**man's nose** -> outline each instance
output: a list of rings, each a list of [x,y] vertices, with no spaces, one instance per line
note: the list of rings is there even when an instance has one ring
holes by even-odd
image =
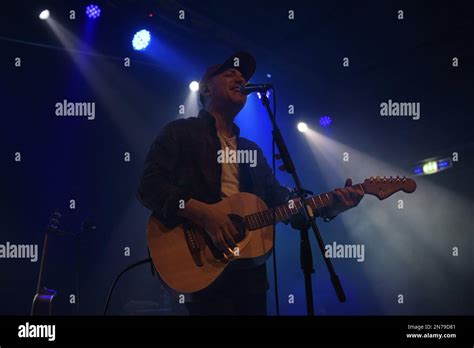
[[[238,77],[240,78],[237,78],[236,82],[237,84],[242,85],[246,83],[246,80],[242,77]]]

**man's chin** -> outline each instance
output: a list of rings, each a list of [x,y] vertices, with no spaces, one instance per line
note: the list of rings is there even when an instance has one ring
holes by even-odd
[[[247,98],[239,98],[235,97],[237,98],[228,98],[224,101],[223,99],[221,104],[220,104],[223,109],[232,110],[233,113],[236,114],[245,106]]]
[[[243,108],[245,106],[247,98],[245,97],[236,97],[231,99],[231,103],[237,107]]]

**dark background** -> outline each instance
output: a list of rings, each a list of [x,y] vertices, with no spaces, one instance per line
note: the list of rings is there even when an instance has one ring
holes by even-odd
[[[365,243],[366,261],[333,260],[347,293],[348,302],[339,304],[312,237],[316,272],[314,278],[316,313],[337,315],[394,314],[473,314],[473,213],[472,162],[473,42],[472,7],[469,2],[397,1],[279,1],[96,1],[103,13],[94,24],[84,16],[85,1],[17,1],[3,7],[0,24],[0,94],[2,121],[0,136],[2,191],[0,223],[0,243],[36,244],[40,245],[50,214],[56,209],[62,213],[64,230],[78,233],[84,221],[92,221],[96,228],[82,232],[78,257],[73,237],[53,237],[47,270],[47,284],[65,296],[75,292],[76,263],[80,265],[80,314],[101,314],[112,278],[130,263],[147,257],[145,228],[149,213],[134,197],[147,150],[161,127],[175,118],[195,116],[194,110],[188,108],[185,115],[179,115],[178,108],[189,95],[188,82],[200,79],[207,66],[221,61],[240,48],[252,52],[259,63],[252,81],[274,83],[278,97],[278,119],[305,186],[318,193],[342,186],[347,176],[358,182],[369,176],[408,174],[415,163],[431,157],[449,157],[456,151],[460,157],[453,167],[438,174],[417,177],[418,191],[410,196],[400,193],[382,202],[366,196],[358,208],[321,227],[326,243]],[[180,314],[186,313],[163,289],[146,265],[124,275],[112,300],[110,313],[136,313],[138,306],[153,313]],[[281,314],[305,314],[303,280],[299,265],[298,235],[286,226],[278,226],[277,247]],[[26,260],[0,259],[0,315],[28,314],[35,289],[39,264]],[[237,119],[243,135],[257,142],[271,159],[270,125],[255,94]],[[96,102],[96,119],[55,117],[54,104],[63,100]],[[380,103],[389,100],[421,103],[421,119],[380,117]],[[332,141],[311,146],[295,128],[300,119]],[[144,52],[132,51],[131,42],[134,32],[145,27],[153,34],[151,46]],[[41,8],[49,8],[54,19],[62,26],[63,42],[38,15]],[[318,122],[321,115],[329,115],[334,120],[330,130],[321,129]],[[74,314],[78,308],[64,303],[57,309],[62,314]],[[354,155],[346,165],[340,160],[343,150]],[[275,313],[273,292],[269,292],[269,314]],[[288,175],[277,173],[282,184],[292,186]],[[178,9],[186,10],[186,21],[177,20]],[[123,57],[131,57],[132,67],[124,68]],[[14,57],[22,58],[22,68],[14,68]],[[350,68],[342,67],[342,57],[350,57]],[[288,9],[295,10],[295,21],[287,20]],[[397,209],[397,199],[404,199],[405,210]],[[22,162],[14,162],[14,152],[21,152]],[[404,294],[405,304],[397,304],[397,294]],[[459,68],[452,67],[452,57],[459,57]],[[76,210],[69,209],[69,199],[76,199]],[[397,20],[397,10],[404,10],[404,20]],[[69,20],[69,10],[76,10],[76,20]],[[452,257],[452,247],[459,247],[459,257]],[[131,162],[123,161],[125,151],[131,153]],[[124,247],[130,247],[132,256],[124,257]],[[288,294],[295,295],[295,304],[288,304]],[[295,116],[287,113],[290,104],[295,106]]]

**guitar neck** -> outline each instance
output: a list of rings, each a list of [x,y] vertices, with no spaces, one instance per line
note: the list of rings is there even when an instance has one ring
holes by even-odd
[[[37,294],[39,294],[40,290],[43,286],[43,275],[44,267],[46,260],[48,241],[48,232],[46,232],[44,236],[43,245],[43,249],[41,258],[40,269],[37,284]]]
[[[275,223],[289,219],[294,215],[298,214],[303,205],[299,197],[290,199],[286,204],[270,209],[251,214],[244,217],[244,222],[248,230],[256,230],[273,224],[273,216],[275,216]],[[328,192],[322,194],[316,195],[306,198],[306,203],[310,205],[311,209],[316,212],[320,211],[323,208],[331,204],[334,199],[334,192]],[[353,188],[357,186],[364,190],[364,189],[362,184],[352,185]]]

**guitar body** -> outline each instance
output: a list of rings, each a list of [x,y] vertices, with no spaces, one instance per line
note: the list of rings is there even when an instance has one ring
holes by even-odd
[[[51,316],[53,313],[53,307],[54,299],[57,294],[58,293],[54,290],[43,287],[34,297],[32,305],[31,316]]]
[[[292,199],[292,204],[284,204],[269,210],[264,202],[258,197],[252,194],[242,192],[228,197],[213,205],[214,208],[228,215],[239,234],[235,239],[237,243],[237,249],[222,252],[216,249],[207,233],[195,225],[188,222],[171,229],[167,228],[153,216],[150,217],[147,228],[148,244],[154,266],[166,284],[175,290],[185,293],[195,292],[205,288],[215,281],[230,263],[238,267],[254,267],[264,263],[273,247],[273,231],[272,224],[281,221],[286,221],[303,209],[304,205],[308,205],[315,211],[331,205],[334,200],[334,193],[330,192],[310,197],[305,197],[303,201],[298,197]],[[357,187],[366,194],[371,194],[382,200],[387,198],[399,190],[410,194],[416,190],[416,183],[411,179],[397,176],[396,178],[376,177],[365,179],[363,183],[351,186]]]
[[[205,288],[215,281],[230,263],[234,263],[238,267],[254,267],[264,263],[268,257],[273,246],[273,227],[269,226],[247,232],[244,225],[239,222],[240,218],[250,214],[268,209],[265,203],[258,197],[249,193],[242,192],[226,198],[212,206],[229,216],[239,231],[239,236],[236,241],[238,249],[235,249],[225,257],[215,249],[210,239],[203,230],[192,224],[181,225],[171,229],[167,228],[153,216],[150,217],[147,228],[148,244],[154,265],[164,282],[173,289],[185,293],[195,292]]]

